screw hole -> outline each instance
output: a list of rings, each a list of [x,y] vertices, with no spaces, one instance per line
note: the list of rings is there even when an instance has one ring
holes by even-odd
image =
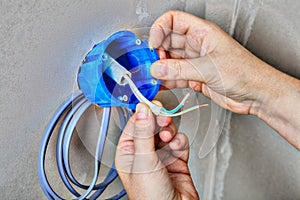
[[[127,95],[123,95],[123,101],[128,101],[128,96]]]
[[[151,82],[154,86],[155,85],[157,84],[157,81],[154,79],[152,79]]]
[[[139,39],[137,39],[136,42],[137,45],[141,45],[141,40]]]

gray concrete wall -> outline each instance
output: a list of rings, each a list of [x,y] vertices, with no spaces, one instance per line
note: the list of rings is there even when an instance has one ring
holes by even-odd
[[[149,27],[156,18],[167,10],[172,9],[185,10],[215,22],[234,37],[256,55],[281,70],[299,78],[300,74],[300,21],[300,2],[291,0],[242,0],[173,1],[161,1],[131,0],[111,1],[105,0],[93,1],[25,0],[16,1],[2,0],[0,4],[0,93],[0,125],[1,129],[0,140],[1,146],[0,193],[1,199],[45,199],[37,178],[37,156],[43,129],[56,108],[76,87],[75,79],[78,67],[88,50],[95,44],[114,32],[126,28]],[[300,199],[300,154],[265,124],[254,116],[241,116],[225,112],[213,104],[210,109],[201,112],[199,125],[190,129],[189,118],[198,113],[189,115],[181,120],[180,129],[188,132],[192,143],[190,164],[194,181],[201,196],[206,199]],[[88,183],[91,175],[92,159],[80,140],[75,138],[73,157],[77,164],[74,167],[80,179]],[[205,158],[199,158],[199,150],[206,133],[219,129],[210,122],[216,119],[224,119],[225,126],[218,144]],[[50,153],[49,171],[56,188],[59,192],[64,193],[56,172],[52,149]],[[107,195],[119,189],[121,183],[116,183]],[[209,101],[199,95],[194,101]],[[168,95],[160,94],[160,98],[166,102]],[[91,133],[91,130],[83,129],[82,133]],[[80,155],[85,158],[77,160],[75,155]],[[174,92],[180,96],[186,91]],[[66,198],[71,198],[66,193]]]

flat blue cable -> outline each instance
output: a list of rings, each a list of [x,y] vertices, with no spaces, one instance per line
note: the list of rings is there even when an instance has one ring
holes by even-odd
[[[63,162],[64,166],[64,171],[69,179],[75,184],[77,185],[78,183],[78,187],[83,186],[77,182],[74,177],[71,171],[71,169],[69,163],[69,151],[71,140],[73,133],[75,127],[77,123],[82,115],[87,109],[91,104],[90,102],[86,101],[80,107],[75,113],[71,119],[66,123],[70,123],[69,124],[64,131],[65,133],[63,138],[62,150],[61,148],[62,154],[59,154],[59,156],[62,155]],[[100,127],[100,131],[102,128],[103,127]],[[82,188],[86,189],[85,187]],[[60,171],[62,170],[61,168]]]
[[[85,193],[78,199],[85,199],[93,190],[97,190],[90,196],[90,199],[94,199],[98,198],[112,181],[118,176],[114,164],[102,183],[96,185],[97,180],[105,141],[109,119],[109,114],[110,108],[105,108],[103,111],[103,118],[100,131],[97,146],[94,175],[92,183],[89,187],[81,184],[73,177],[65,174],[67,171],[71,172],[68,164],[66,165],[62,157],[62,152],[67,151],[68,153],[69,145],[69,139],[72,134],[75,127],[80,117],[89,106],[91,104],[86,102],[81,93],[77,93],[72,95],[58,108],[45,129],[44,135],[42,139],[38,160],[38,174],[42,189],[48,199],[64,199],[56,194],[51,187],[47,179],[45,172],[44,165],[46,150],[52,133],[58,123],[65,114],[59,133],[58,139],[57,152],[60,152],[57,156],[59,172],[65,185],[66,185],[68,190],[77,197],[81,195],[72,187],[69,181],[77,183],[76,186],[86,190]],[[121,127],[124,127],[126,122],[124,114],[118,107],[118,111],[120,118]],[[124,189],[123,191],[108,199],[119,199],[127,194]],[[67,142],[63,142],[65,138],[67,138]]]
[[[69,182],[68,179],[68,177],[71,181],[73,183],[79,187],[86,189],[89,187],[86,187],[77,182],[75,178],[72,176],[66,177],[65,170],[66,169],[63,162],[62,155],[63,150],[62,146],[64,146],[62,144],[66,128],[74,114],[78,109],[80,107],[88,100],[85,99],[83,99],[75,105],[68,113],[65,118],[62,124],[58,133],[57,141],[56,146],[56,158],[58,170],[59,173],[63,182],[70,192],[71,192],[76,196],[80,196],[80,195],[72,186]]]
[[[38,158],[38,176],[40,183],[42,189],[48,199],[61,199],[53,190],[50,185],[48,181],[47,177],[45,173],[45,165],[44,167],[45,161],[45,156],[47,147],[52,133],[59,120],[60,120],[63,114],[67,110],[72,106],[72,101],[76,102],[78,99],[83,98],[83,94],[81,93],[77,93],[73,95],[72,95],[64,101],[56,111],[51,119],[48,124],[44,132],[44,134],[41,141],[39,153]]]
[[[113,165],[110,170],[107,176],[103,182],[99,185],[103,184],[109,185],[118,175],[114,165]],[[131,117],[132,113],[133,112],[125,112],[128,115],[124,116],[124,112],[123,112],[122,113],[122,108],[118,107],[117,110],[119,116],[123,116],[125,117],[119,117],[120,121],[120,127],[125,127],[126,123],[126,120],[124,119],[128,119]],[[108,198],[110,200],[117,200],[121,198],[126,195],[126,192],[123,188],[120,193],[115,195],[115,196]],[[95,200],[96,199],[102,194],[105,189],[104,187],[102,190],[98,189],[90,198],[91,200]],[[121,129],[120,133],[121,135],[121,131],[122,131]]]
[[[125,127],[126,123],[125,119],[129,119],[132,115],[134,113],[130,112],[122,112],[122,108],[118,107],[117,108],[118,114],[120,117],[119,116],[120,121],[120,125],[121,127]],[[113,175],[107,175],[107,176],[103,182],[110,181],[107,185],[111,183],[118,175],[117,171],[116,170],[114,165],[113,165],[110,170],[109,174],[113,172],[115,174]],[[115,200],[119,199],[126,195],[126,192],[124,188],[120,193],[114,196],[107,199]],[[95,200],[96,199],[101,195],[104,190],[103,191],[99,190],[97,190],[90,198],[91,200]],[[113,177],[111,176],[115,176],[115,178],[111,180],[106,180],[110,177]],[[127,114],[126,116],[124,115],[125,113]],[[122,116],[124,117],[121,117]]]
[[[71,111],[67,114],[67,115],[62,124],[58,135],[57,144],[57,153],[56,153],[58,169],[62,179],[68,189],[76,196],[80,196],[72,187],[69,183],[68,178],[74,184],[79,187],[83,189],[86,189],[90,186],[83,185],[78,182],[74,177],[71,171],[71,169],[68,162],[63,162],[62,156],[62,150],[61,146],[67,147],[64,149],[69,149],[69,143],[64,145],[62,145],[63,138],[67,124],[75,124],[78,122],[74,121],[75,117],[73,117],[71,122],[71,118],[76,110],[76,112],[80,113],[77,115],[81,116],[82,115],[82,111],[77,110],[79,106],[80,106],[88,100],[83,99],[71,109],[75,111]],[[94,189],[98,189],[102,188],[106,185],[110,184],[118,175],[117,174],[114,166],[113,165],[105,180],[101,183],[97,185],[95,185]],[[72,130],[69,130],[67,136],[71,133],[73,133]],[[125,119],[121,118],[123,122],[122,124],[124,125],[124,120]],[[119,108],[118,111],[120,110]],[[64,173],[67,172],[66,174]]]
[[[94,176],[92,182],[90,186],[82,196],[77,199],[82,200],[86,198],[90,193],[93,189],[95,185],[98,178],[98,173],[100,169],[99,162],[102,158],[103,152],[104,147],[107,133],[108,129],[109,122],[110,118],[110,108],[104,108],[103,111],[101,123],[101,126],[97,143],[97,145],[95,157],[95,171]]]
[[[88,105],[83,105],[75,114],[73,118],[71,120],[65,134],[63,147],[64,147],[63,159],[64,167],[66,173],[69,179],[72,180],[72,183],[84,189],[86,189],[90,186],[86,186],[79,183],[74,177],[72,173],[71,168],[69,162],[69,156],[68,158],[72,134],[77,123],[80,117],[88,107]],[[108,184],[112,181],[109,175],[108,176],[101,184],[95,185],[94,189],[100,189]],[[114,167],[112,166],[111,172],[109,172],[109,174],[113,174]],[[109,117],[108,113],[107,115],[103,116],[103,119],[109,118]],[[101,147],[100,151],[103,151],[104,145],[101,144],[100,147]]]

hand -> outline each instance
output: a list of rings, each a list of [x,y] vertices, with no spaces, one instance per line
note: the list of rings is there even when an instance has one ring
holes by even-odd
[[[165,80],[164,85],[169,88],[180,87],[190,87],[197,91],[202,93],[224,108],[236,113],[243,114],[251,114],[256,115],[263,120],[273,128],[289,142],[300,150],[300,136],[299,132],[300,128],[300,81],[279,71],[256,57],[248,51],[217,26],[211,22],[199,18],[190,14],[178,11],[169,11],[157,19],[151,28],[149,39],[149,46],[157,48],[161,60],[154,63],[151,67],[151,72],[154,77]]]
[[[129,198],[132,199],[199,199],[190,175],[188,166],[189,148],[187,137],[181,133],[177,133],[177,127],[171,122],[170,118],[162,117],[157,117],[157,123],[161,128],[158,135],[154,135],[155,129],[155,120],[149,108],[143,104],[138,104],[135,114],[129,120],[120,138],[117,148],[115,161],[117,170]]]
[[[151,68],[151,72],[154,77],[165,80],[164,85],[169,88],[180,87],[190,87],[208,97],[221,106],[234,112],[242,114],[249,114],[251,110],[251,106],[256,103],[260,96],[260,87],[256,84],[262,82],[263,74],[267,74],[271,69],[265,66],[263,62],[259,60],[213,23],[199,18],[193,15],[179,11],[169,11],[157,19],[150,30],[149,45],[158,49],[161,60],[154,63]]]

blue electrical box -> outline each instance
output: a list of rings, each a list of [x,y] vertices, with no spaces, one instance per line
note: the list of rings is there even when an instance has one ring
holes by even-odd
[[[103,41],[95,45],[87,55],[78,73],[78,84],[85,96],[89,101],[102,107],[106,107],[119,106],[131,109],[135,109],[137,103],[139,102],[130,89],[129,85],[118,85],[111,77],[107,75],[105,69],[111,66],[103,66],[108,62],[105,62],[106,56],[108,54],[131,73],[131,78],[142,94],[150,101],[156,96],[160,86],[160,80],[153,78],[150,73],[150,68],[151,64],[159,59],[159,57],[156,50],[149,48],[147,40],[142,40],[133,33],[129,31],[120,31],[115,33]]]

